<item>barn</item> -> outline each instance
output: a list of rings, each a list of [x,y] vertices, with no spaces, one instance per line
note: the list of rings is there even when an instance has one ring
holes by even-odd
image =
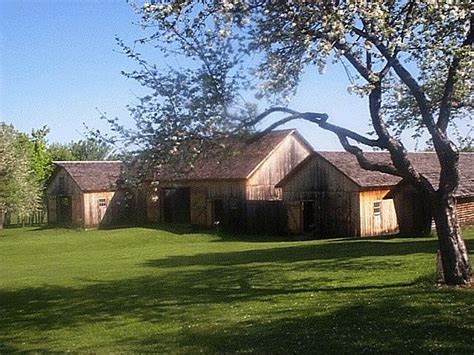
[[[346,152],[315,152],[304,160],[289,174],[275,186],[282,189],[282,197],[287,207],[288,229],[292,234],[308,233],[318,237],[336,236],[347,237],[367,237],[403,233],[421,234],[431,231],[431,217],[429,203],[425,196],[419,196],[400,178],[382,173],[362,169],[353,155]],[[458,194],[458,208],[460,219],[464,224],[473,223],[474,205],[473,173],[474,169],[473,160],[474,155],[470,153],[462,153],[460,159],[461,182]],[[416,168],[436,184],[435,178],[439,173],[439,163],[435,153],[410,153],[410,158]],[[390,162],[388,153],[370,152],[365,154],[371,161]]]
[[[222,227],[234,230],[245,230],[250,232],[263,233],[281,232],[286,230],[286,218],[282,202],[281,189],[274,187],[280,181],[314,150],[296,130],[280,130],[271,132],[250,144],[248,140],[236,139],[226,140],[219,148],[196,161],[193,169],[184,174],[178,174],[169,168],[159,171],[154,180],[147,183],[147,218],[149,222],[187,224],[206,227],[211,227],[217,223]]]
[[[117,224],[128,217],[127,205],[124,192],[118,190],[117,185],[121,175],[122,163],[118,161],[56,161],[53,173],[47,184],[46,192],[48,215],[48,223],[89,229],[107,225]]]

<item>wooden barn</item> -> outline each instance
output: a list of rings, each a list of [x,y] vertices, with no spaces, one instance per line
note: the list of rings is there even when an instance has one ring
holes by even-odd
[[[425,197],[416,195],[411,188],[397,177],[382,173],[362,169],[353,155],[346,152],[315,152],[301,163],[276,186],[282,188],[282,195],[287,207],[288,228],[291,233],[309,233],[317,237],[339,236],[344,237],[366,237],[401,233],[421,234],[431,230],[431,218],[429,202]],[[473,153],[460,154],[461,183],[458,193],[458,213],[463,224],[473,223],[474,207]],[[410,157],[417,169],[432,180],[439,174],[439,164],[435,153],[410,153]],[[390,161],[387,153],[365,153],[370,160],[384,162]]]
[[[117,190],[117,183],[120,178],[122,169],[122,163],[118,161],[56,161],[55,169],[47,184],[46,193],[48,213],[48,223],[72,226],[89,229],[112,224],[119,224],[127,215],[127,211],[124,191]]]
[[[219,149],[196,162],[192,170],[183,175],[169,170],[160,172],[148,186],[147,197],[147,217],[149,222],[177,223],[211,227],[217,222],[223,227],[227,227],[233,230],[243,230],[266,233],[286,230],[286,219],[282,202],[281,189],[274,186],[291,171],[312,152],[312,147],[294,130],[272,131],[252,144],[241,140],[229,140],[224,143],[225,148]]]

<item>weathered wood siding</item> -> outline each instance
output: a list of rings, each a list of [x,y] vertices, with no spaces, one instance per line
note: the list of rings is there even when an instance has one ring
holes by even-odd
[[[310,200],[314,196],[315,192],[359,192],[358,186],[324,159],[315,154],[301,169],[295,171],[285,183],[282,191],[283,199],[288,201],[295,200]]]
[[[84,204],[84,215],[83,228],[94,228],[103,225],[110,225],[113,220],[113,208],[114,198],[115,192],[92,192],[83,194]],[[99,206],[99,199],[104,199],[107,206]]]
[[[287,137],[278,145],[270,156],[260,164],[247,181],[246,188],[246,200],[282,200],[281,189],[274,187],[280,181],[297,165],[308,156],[311,152],[309,148],[302,141],[292,134]]]
[[[405,184],[406,185],[397,186],[392,193],[394,198],[397,217],[401,234],[413,236],[425,235],[429,235],[435,232],[435,224],[432,215],[432,209],[429,196],[418,192],[412,186]],[[456,205],[459,223],[462,227],[474,225],[474,197],[466,197],[456,199]]]
[[[383,199],[389,193],[390,189],[379,189],[381,190],[361,191],[359,196],[360,206],[360,236],[364,237],[371,236],[397,234],[399,230],[394,202],[392,199]],[[375,207],[374,204],[378,204]]]
[[[245,181],[185,181],[183,182],[163,182],[152,188],[153,196],[150,197],[150,193],[147,194],[147,214],[149,222],[163,222],[163,203],[160,190],[170,188],[190,188],[190,223],[197,226],[212,227],[216,221],[215,210],[215,205],[220,204],[223,220],[219,222],[223,225],[231,225],[244,223],[242,217],[243,213],[245,196]]]
[[[474,225],[474,197],[470,197],[468,198],[461,198],[457,199],[456,204],[457,212],[459,220],[460,225],[463,226],[467,226]]]
[[[286,209],[283,201],[269,201],[257,200],[255,201],[246,201],[245,207],[246,213],[246,222],[245,229],[247,233],[263,235],[283,235],[287,233],[288,229],[287,222]]]
[[[288,203],[288,226],[291,233],[302,233],[303,203],[299,204],[300,209],[298,212],[295,201],[312,201],[315,215],[314,222],[314,234],[319,237],[336,236],[358,236],[360,231],[358,186],[329,163],[316,154],[302,167],[291,175],[285,183],[282,189],[283,200]]]
[[[410,236],[419,236],[430,235],[432,232],[432,209],[429,197],[425,194],[420,194],[413,186],[406,184],[401,184],[393,188],[390,194],[393,198],[394,202],[400,234]]]
[[[66,196],[71,197],[72,218],[71,223],[74,226],[82,227],[82,215],[83,206],[82,199],[82,193],[77,184],[65,170],[61,168],[56,173],[52,180],[49,183],[46,189],[47,204],[48,212],[48,223],[53,224],[58,223],[58,196]]]

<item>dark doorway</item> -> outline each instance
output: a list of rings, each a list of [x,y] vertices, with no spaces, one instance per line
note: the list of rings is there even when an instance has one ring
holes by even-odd
[[[213,222],[217,222],[224,223],[224,205],[223,200],[219,199],[217,199],[213,201]]]
[[[69,196],[58,196],[57,201],[57,220],[59,224],[66,225],[70,225],[72,222],[72,198]]]
[[[190,188],[167,188],[163,190],[163,220],[165,223],[188,224],[190,223]]]
[[[303,204],[303,232],[313,232],[315,228],[315,219],[314,206],[314,202],[312,201],[304,201]]]

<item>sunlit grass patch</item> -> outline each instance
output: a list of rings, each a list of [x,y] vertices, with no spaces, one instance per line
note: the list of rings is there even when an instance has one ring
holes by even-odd
[[[25,228],[0,231],[1,268],[0,273],[0,328],[2,352],[20,351],[179,352],[200,352],[211,353],[234,352],[280,353],[295,352],[442,352],[473,353],[474,315],[473,289],[437,288],[434,283],[436,241],[432,238],[398,238],[374,240],[328,240],[295,242],[241,241],[204,233],[180,234],[145,228],[134,228],[86,232],[66,230]],[[474,232],[465,232],[471,252],[474,246]]]

